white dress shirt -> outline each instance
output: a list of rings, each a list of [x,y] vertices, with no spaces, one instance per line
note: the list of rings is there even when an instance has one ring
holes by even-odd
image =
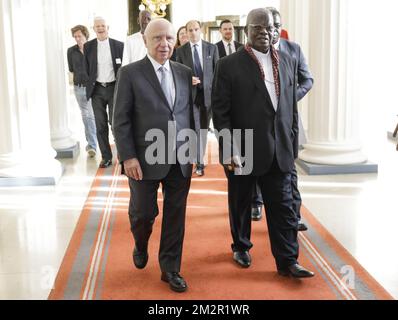
[[[253,51],[258,60],[261,64],[265,75],[265,84],[271,99],[275,111],[277,111],[278,105],[278,98],[276,94],[275,79],[274,81],[272,60],[270,50],[269,50],[267,54],[265,54],[254,49],[253,50]]]
[[[199,55],[200,63],[203,71],[203,61],[202,44],[202,40],[199,41],[199,42],[195,44],[191,42],[190,41],[192,55],[193,61],[195,64],[194,57],[194,46],[197,45],[197,48],[196,46]]]
[[[162,75],[159,69],[163,66],[166,72],[166,76],[167,76],[169,81],[168,82],[170,86],[169,90],[171,91],[171,95],[173,103],[174,105],[176,97],[176,93],[174,79],[169,60],[163,65],[160,64],[156,61],[148,54],[149,55],[147,55],[153,66],[156,74],[160,84],[162,79]]]
[[[98,44],[98,52],[97,57],[98,55],[97,81],[101,83],[108,83],[116,81],[115,75],[110,47],[109,38],[103,41],[97,40]]]
[[[226,54],[228,57],[229,53],[229,43],[224,40],[222,40],[223,44],[225,48]],[[232,39],[231,43],[230,41],[232,53],[235,53],[236,52],[235,43]]]
[[[124,48],[122,66],[124,66],[129,64],[143,59],[147,54],[147,49],[144,42],[142,33],[140,32],[139,32],[127,37]]]

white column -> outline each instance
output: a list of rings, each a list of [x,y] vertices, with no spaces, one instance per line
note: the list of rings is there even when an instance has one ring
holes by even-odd
[[[76,140],[72,138],[72,133],[69,128],[68,102],[67,95],[67,67],[65,64],[65,58],[66,52],[63,45],[64,25],[64,1],[42,0],[40,2],[44,9],[43,15],[44,19],[45,50],[47,65],[47,82],[50,122],[52,147],[57,151],[74,148],[77,144]]]
[[[356,97],[354,87],[354,61],[355,57],[352,50],[348,45],[352,40],[352,34],[349,25],[349,0],[309,0],[310,6],[310,64],[315,80],[315,85],[310,96],[308,134],[308,143],[300,154],[300,159],[306,162],[327,165],[351,165],[366,162],[367,158],[361,151],[361,146],[359,142],[359,104]]]
[[[300,44],[308,63],[310,59],[310,38],[309,40],[310,32],[310,5],[309,0],[280,0],[280,11],[282,20],[283,28],[288,31],[290,40]],[[310,93],[306,97],[301,100],[298,106],[303,124],[306,131],[308,130],[308,125],[309,97]],[[311,65],[309,65],[310,70],[312,70]]]
[[[1,67],[0,78],[0,177],[10,179],[0,179],[0,183],[7,180],[21,178],[25,179],[46,178],[51,183],[55,183],[62,174],[62,168],[60,163],[54,159],[56,152],[51,148],[50,139],[45,50],[45,42],[41,30],[43,30],[43,17],[42,4],[36,0],[1,0],[0,5],[0,63]]]

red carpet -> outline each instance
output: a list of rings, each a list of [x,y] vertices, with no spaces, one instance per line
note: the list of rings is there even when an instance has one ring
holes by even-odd
[[[336,300],[372,300],[392,298],[322,226],[304,207],[304,219],[311,229],[307,232],[300,234],[300,263],[317,273],[315,278],[303,280],[298,280],[277,276],[274,260],[271,254],[265,220],[253,223],[252,240],[255,246],[252,250],[253,264],[249,269],[241,269],[233,263],[230,247],[231,241],[228,216],[226,182],[221,166],[208,166],[205,177],[193,179],[188,205],[182,270],[182,274],[189,284],[189,291],[183,294],[176,294],[170,291],[167,284],[160,281],[160,272],[157,258],[158,254],[161,219],[161,215],[158,217],[150,243],[148,267],[144,270],[136,270],[133,266],[132,259],[133,239],[129,229],[129,221],[127,212],[129,197],[127,180],[119,175],[119,168],[100,170],[96,178],[61,267],[55,283],[55,288],[50,295],[49,299],[123,299],[176,300],[180,299],[223,300],[235,299],[242,300],[294,299],[319,300],[329,299]],[[356,274],[347,281],[345,266],[351,266]],[[161,193],[159,193],[160,208],[162,208]]]

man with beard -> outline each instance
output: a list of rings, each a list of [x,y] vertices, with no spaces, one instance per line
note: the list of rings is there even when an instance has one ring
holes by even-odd
[[[236,52],[239,48],[243,46],[242,44],[236,41],[233,41],[234,27],[231,21],[229,20],[223,20],[220,25],[220,32],[222,36],[222,40],[216,44],[218,48],[219,54],[220,59],[224,57],[232,54]]]

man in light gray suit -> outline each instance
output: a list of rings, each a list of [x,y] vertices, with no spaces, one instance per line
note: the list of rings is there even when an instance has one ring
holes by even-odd
[[[195,171],[198,176],[204,176],[204,155],[206,151],[207,143],[207,132],[211,118],[211,104],[212,84],[216,65],[219,59],[219,55],[217,46],[205,41],[201,39],[201,22],[193,20],[187,23],[186,27],[188,35],[190,41],[183,46],[177,49],[177,61],[191,68],[194,75],[192,80],[195,123],[197,132],[197,136],[201,138],[198,148],[197,166]],[[203,134],[199,133],[201,128]]]
[[[192,91],[192,74],[190,68],[169,60],[172,55],[176,39],[176,34],[172,24],[163,18],[151,21],[144,34],[144,40],[149,54],[142,60],[121,68],[116,90],[114,114],[114,134],[119,156],[124,172],[129,178],[131,194],[129,213],[131,228],[135,241],[133,260],[138,269],[144,269],[148,260],[148,244],[154,222],[159,212],[157,202],[158,188],[162,183],[164,194],[163,220],[160,244],[159,261],[162,273],[161,280],[168,283],[172,291],[181,292],[187,291],[187,285],[180,273],[185,226],[185,219],[187,199],[190,187],[192,171],[192,163],[180,164],[177,158],[177,153],[183,144],[174,137],[185,129],[194,130]],[[150,156],[156,153],[151,151],[155,141],[148,141],[147,135],[155,129],[166,137],[170,135],[175,138],[166,139],[162,144],[166,153],[163,161],[153,162]]]

